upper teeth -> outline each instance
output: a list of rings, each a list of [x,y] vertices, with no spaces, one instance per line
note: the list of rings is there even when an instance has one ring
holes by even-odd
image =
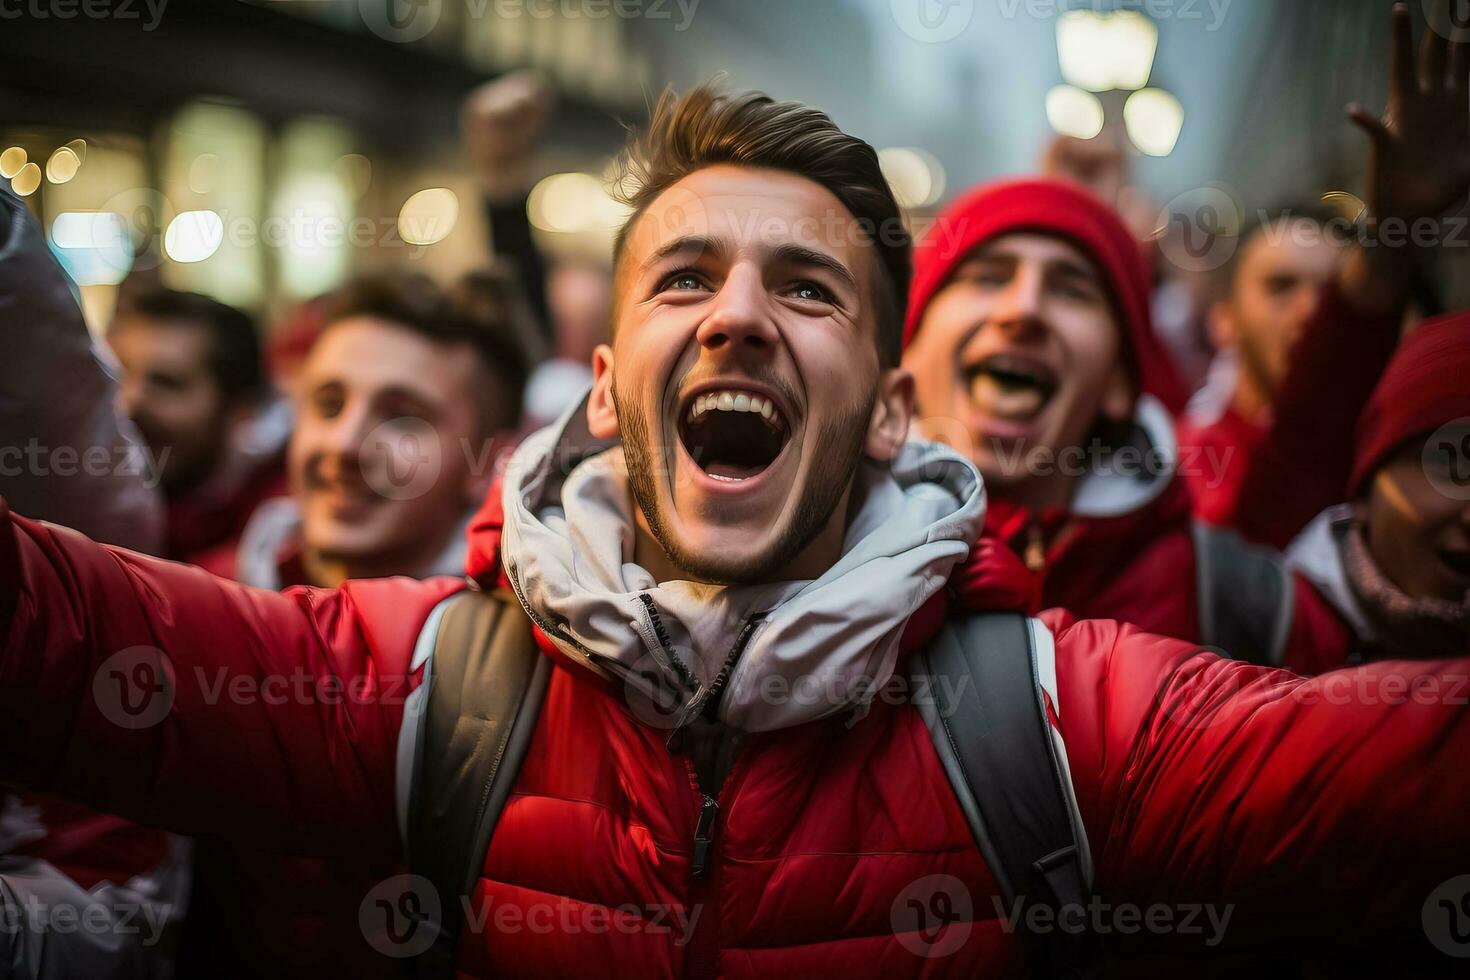
[[[696,397],[688,415],[691,420],[697,418],[705,412],[714,410],[723,411],[748,412],[758,414],[769,421],[780,422],[781,417],[773,401],[751,393],[737,390],[728,390],[707,393]]]

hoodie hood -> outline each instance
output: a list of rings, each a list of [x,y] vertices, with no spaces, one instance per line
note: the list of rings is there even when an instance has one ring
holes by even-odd
[[[855,508],[838,561],[817,580],[726,586],[683,581],[658,582],[634,561],[635,509],[621,444],[591,439],[581,404],[522,444],[511,460],[499,499],[504,518],[498,547],[506,579],[537,626],[566,657],[625,687],[630,705],[647,721],[673,728],[702,713],[741,731],[763,731],[789,727],[866,704],[895,672],[903,630],[912,615],[942,588],[975,543],[984,520],[985,490],[974,466],[944,446],[911,441],[891,465],[860,464],[856,477]],[[473,557],[469,569],[483,578],[487,563]]]

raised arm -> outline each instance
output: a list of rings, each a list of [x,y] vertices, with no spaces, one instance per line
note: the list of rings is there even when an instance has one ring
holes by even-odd
[[[1438,883],[1470,869],[1470,782],[1465,776],[1470,740],[1470,660],[1384,663],[1307,678],[1232,661],[1116,623],[1091,621],[1058,630],[1059,719],[1091,844],[1099,893],[1113,903],[1212,903],[1219,911],[1231,906],[1224,946],[1242,948],[1333,937],[1339,942],[1372,944],[1398,938],[1422,944],[1421,908]],[[1180,936],[1179,943],[1200,952],[1201,937]]]
[[[1392,12],[1391,82],[1387,108],[1382,118],[1354,104],[1348,114],[1369,136],[1364,241],[1353,246],[1304,329],[1272,409],[1272,426],[1244,478],[1229,524],[1246,536],[1283,549],[1316,514],[1342,499],[1351,465],[1355,423],[1396,347],[1415,269],[1445,234],[1438,221],[1444,213],[1464,206],[1470,185],[1470,43],[1452,43],[1434,28],[1426,31],[1416,60],[1409,9],[1401,3]],[[1448,16],[1441,1],[1439,16]]]
[[[387,856],[395,849],[394,778],[398,731],[414,680],[407,669],[416,638],[434,605],[461,586],[456,580],[378,580],[331,590],[296,589],[283,594],[249,589],[186,566],[97,545],[74,531],[0,513],[0,780],[69,797],[90,806],[186,833],[212,833],[286,852]]]

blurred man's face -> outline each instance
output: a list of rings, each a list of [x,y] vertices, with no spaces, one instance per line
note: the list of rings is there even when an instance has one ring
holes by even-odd
[[[1359,516],[1366,523],[1369,550],[1383,574],[1408,596],[1464,602],[1470,594],[1470,502],[1447,495],[1435,486],[1426,468],[1425,441],[1418,439],[1389,459],[1374,476],[1365,499],[1358,503]],[[1449,467],[1465,467],[1465,461],[1452,450],[1442,454],[1431,454],[1427,459],[1447,470],[1439,484],[1446,485]]]
[[[827,189],[798,175],[719,165],[693,173],[661,194],[629,228],[618,271],[618,314],[612,346],[598,349],[589,423],[598,437],[622,436],[633,491],[648,530],[676,566],[697,578],[728,583],[811,577],[825,569],[801,567],[817,538],[841,537],[848,489],[861,454],[890,460],[902,445],[911,393],[902,371],[881,371],[875,345],[872,248],[851,233],[853,217]]]
[[[310,353],[300,375],[297,422],[288,451],[288,473],[292,490],[302,504],[303,545],[322,559],[379,574],[417,574],[444,549],[469,506],[477,502],[483,476],[478,406],[476,353],[466,344],[442,344],[376,317],[354,317],[330,325]]]
[[[1262,229],[1248,243],[1237,269],[1229,298],[1214,309],[1216,342],[1221,346],[1237,350],[1241,369],[1267,398],[1274,394],[1284,379],[1291,351],[1316,306],[1319,291],[1333,275],[1343,250],[1324,235],[1321,226],[1306,219],[1286,220]]]
[[[160,483],[170,495],[184,493],[208,479],[225,453],[233,415],[209,366],[210,338],[205,328],[185,321],[159,320],[136,316],[123,316],[111,328],[107,339],[123,370],[119,392],[119,407],[136,425],[161,467]]]
[[[1095,267],[1081,250],[1060,239],[1040,234],[1012,233],[987,241],[965,260],[927,306],[914,340],[905,352],[904,364],[914,374],[921,431],[968,454],[994,490],[1027,493],[1037,481],[1056,481],[1055,473],[1035,477],[1023,463],[1028,453],[1082,445],[1101,416],[1125,420],[1131,409],[1132,389],[1120,356],[1120,335],[1106,290]]]

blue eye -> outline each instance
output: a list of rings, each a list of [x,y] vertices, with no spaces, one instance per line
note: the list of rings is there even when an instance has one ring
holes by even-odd
[[[792,293],[796,298],[808,301],[830,303],[832,299],[829,293],[822,287],[814,282],[802,281],[793,285]]]
[[[685,271],[681,271],[669,276],[660,287],[660,291],[670,290],[683,291],[696,290],[704,288],[704,283],[698,275]]]

